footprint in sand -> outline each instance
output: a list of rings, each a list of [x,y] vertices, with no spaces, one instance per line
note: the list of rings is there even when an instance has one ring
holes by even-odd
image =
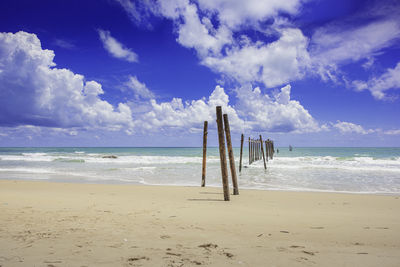
[[[148,261],[149,259],[150,261],[150,258],[145,256],[139,256],[137,257],[132,257],[127,259],[127,261],[130,265],[135,263],[136,262],[144,260]]]

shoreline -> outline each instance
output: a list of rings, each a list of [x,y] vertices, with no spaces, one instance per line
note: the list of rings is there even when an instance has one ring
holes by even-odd
[[[126,182],[115,180],[94,181],[86,180],[79,180],[81,181],[62,179],[58,180],[54,179],[27,179],[21,178],[17,179],[11,178],[0,178],[0,181],[11,181],[38,182],[59,183],[74,184],[78,185],[81,184],[104,185],[136,186],[144,186],[167,187],[201,187],[200,183],[198,185],[161,184],[155,184],[135,182]],[[260,188],[240,187],[239,190],[246,190],[250,191],[252,190],[259,191],[276,192],[311,193],[334,194],[374,195],[379,196],[400,196],[400,192],[369,192],[365,191],[361,192],[347,191],[322,190],[314,189],[287,189],[265,188]],[[218,189],[219,187],[222,193],[222,180],[220,185],[206,185],[206,188],[213,188]],[[232,190],[232,188],[230,184],[230,194]],[[231,181],[228,182],[231,183]]]
[[[231,201],[225,203],[221,187],[163,186],[67,183],[42,181],[0,180],[0,266],[195,266],[199,265],[212,266],[377,266],[400,266],[400,215],[397,211],[400,204],[400,197],[383,195],[253,190],[240,189],[240,196],[231,196]]]

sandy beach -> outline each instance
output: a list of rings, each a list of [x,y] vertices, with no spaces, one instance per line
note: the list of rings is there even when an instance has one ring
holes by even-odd
[[[231,202],[223,202],[222,188],[84,184],[2,180],[0,184],[0,266],[196,266],[200,265],[221,266],[400,266],[400,196],[394,196],[242,190],[239,196],[231,196]]]

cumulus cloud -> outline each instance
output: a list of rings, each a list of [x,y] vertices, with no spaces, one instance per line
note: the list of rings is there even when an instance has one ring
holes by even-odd
[[[148,89],[146,85],[138,80],[136,76],[129,76],[128,80],[124,85],[132,90],[136,99],[150,99],[155,97],[154,93],[150,90]]]
[[[294,132],[298,133],[311,132],[317,132],[325,129],[325,126],[320,126],[304,107],[297,101],[290,98],[291,86],[287,85],[272,97],[266,94],[263,94],[258,87],[254,89],[249,85],[236,89],[238,100],[236,107],[240,116],[245,118],[247,125],[254,131],[283,132]]]
[[[137,54],[132,51],[130,50],[132,49],[127,48],[122,44],[112,37],[109,31],[107,31],[99,29],[98,32],[100,39],[102,42],[104,47],[109,53],[111,55],[114,57],[125,60],[129,62],[138,62],[138,58]]]
[[[222,106],[223,112],[228,114],[230,123],[232,130],[238,129],[243,125],[243,121],[238,116],[235,109],[229,103],[229,97],[221,86],[217,86],[208,98],[208,100],[204,99],[195,100],[184,102],[179,98],[174,98],[169,102],[165,102],[157,103],[155,99],[150,100],[151,109],[148,111],[136,117],[135,124],[139,126],[144,130],[149,131],[157,129],[174,128],[182,130],[187,129],[191,129],[193,132],[196,129],[201,129],[205,120],[210,121],[215,121],[215,110],[216,106]]]
[[[247,44],[242,47],[233,47],[227,50],[225,56],[208,56],[202,59],[202,63],[214,70],[228,75],[243,83],[256,82],[261,82],[268,87],[274,87],[303,77],[311,62],[307,49],[308,40],[299,29],[286,28],[280,30],[280,37],[277,41],[267,44],[260,42]]]
[[[69,70],[56,68],[54,61],[54,51],[42,49],[40,41],[36,35],[20,31],[16,33],[0,33],[0,125],[6,126],[31,125],[54,127],[74,127],[83,126],[115,128],[128,127],[131,123],[131,112],[129,106],[123,103],[119,103],[117,109],[99,97],[104,92],[100,84],[94,81],[86,81],[84,77]]]
[[[267,87],[278,86],[302,78],[311,65],[310,57],[307,50],[308,40],[299,29],[285,23],[281,23],[282,19],[276,17],[281,13],[296,14],[299,10],[300,0],[280,1],[241,1],[237,0],[233,1],[219,0],[215,1],[201,0],[194,2],[187,0],[168,0],[170,1],[147,2],[154,14],[173,20],[176,27],[177,40],[182,46],[195,49],[201,63],[214,71],[243,84],[254,82],[261,82]],[[253,40],[242,31],[243,28],[250,28],[259,32],[263,39],[278,39],[273,42],[265,42],[261,40]],[[275,19],[273,24],[269,26],[270,30],[261,29],[259,23],[271,18]],[[132,8],[118,0],[129,13]]]
[[[376,130],[371,129],[367,130],[365,129],[360,125],[349,122],[337,121],[337,123],[333,124],[333,127],[340,131],[343,134],[354,133],[363,135],[376,132]]]
[[[237,27],[244,23],[251,23],[253,24],[271,17],[277,16],[280,13],[295,14],[299,12],[301,0],[273,1],[249,0],[245,1],[239,0],[198,0],[199,4],[201,8],[219,14],[219,18],[222,23],[225,24],[231,28]]]
[[[133,103],[120,103],[115,107],[100,97],[104,92],[101,85],[95,81],[86,81],[84,77],[67,69],[55,68],[54,51],[43,49],[37,35],[24,32],[17,33],[0,33],[0,126],[21,126],[32,125],[38,129],[42,126],[51,127],[71,136],[77,135],[79,128],[90,128],[103,127],[109,130],[124,130],[130,134],[136,131],[151,131],[155,129],[177,129],[181,131],[187,129],[191,132],[195,132],[201,128],[204,120],[215,121],[215,107],[219,105],[223,107],[224,112],[229,115],[232,131],[254,130],[261,131],[296,131],[300,132],[309,131],[319,131],[318,125],[307,111],[296,101],[290,99],[290,86],[286,86],[272,98],[262,94],[259,89],[243,88],[237,90],[238,102],[236,106],[230,105],[229,96],[222,87],[217,86],[208,98],[189,101],[184,101],[179,98],[174,98],[170,101],[157,103],[155,96],[136,76],[130,76],[125,85],[132,90],[137,101]]]
[[[366,81],[358,81],[360,80],[353,81],[352,85],[359,91],[365,90],[369,90],[374,97],[381,100],[386,98],[386,93],[384,92],[393,89],[400,89],[400,62],[398,62],[395,68],[390,68],[386,70],[383,74],[377,77],[373,77]]]

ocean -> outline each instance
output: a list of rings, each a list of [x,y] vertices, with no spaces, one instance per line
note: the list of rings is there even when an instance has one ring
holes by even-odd
[[[59,182],[92,183],[163,185],[199,186],[201,182],[202,156],[202,148],[133,148],[123,147],[113,148],[55,147],[53,148],[0,148],[0,179],[31,180],[43,180]],[[239,188],[267,190],[337,192],[377,194],[400,194],[400,148],[351,148],[331,147],[327,148],[309,147],[294,147],[292,152],[286,147],[278,147],[280,153],[276,153],[273,160],[268,160],[266,171],[261,160],[248,165],[248,147],[244,147],[243,164],[242,172],[238,173],[239,157],[239,148],[234,148],[235,160],[238,177]],[[218,148],[212,147],[207,149],[207,169],[206,186],[222,186]],[[117,158],[110,158],[111,154]]]

